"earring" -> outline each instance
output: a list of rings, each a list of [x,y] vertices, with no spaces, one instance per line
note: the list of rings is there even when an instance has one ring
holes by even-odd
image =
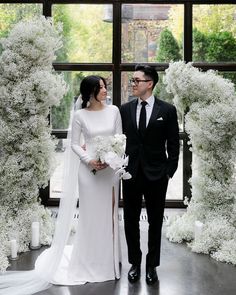
[[[89,107],[90,105],[90,101],[87,101],[87,103],[86,107]]]

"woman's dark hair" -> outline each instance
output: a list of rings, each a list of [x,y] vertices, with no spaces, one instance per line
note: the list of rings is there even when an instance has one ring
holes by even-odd
[[[157,72],[154,67],[147,65],[138,64],[137,66],[136,64],[135,71],[139,71],[143,72],[145,76],[153,81],[153,85],[152,89],[154,88],[157,83],[159,79],[158,73]]]
[[[104,83],[105,87],[108,87],[104,78],[99,76],[92,75],[86,77],[81,81],[80,88],[80,92],[82,99],[82,108],[86,108],[87,104],[91,97],[92,94],[95,98],[97,101],[97,98],[96,98],[100,90],[100,81],[101,79]]]

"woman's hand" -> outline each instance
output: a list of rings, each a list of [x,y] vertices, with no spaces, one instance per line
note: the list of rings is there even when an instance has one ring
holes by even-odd
[[[101,170],[106,168],[107,167],[109,166],[105,163],[102,163],[98,160],[91,160],[89,163],[93,169],[97,170]]]

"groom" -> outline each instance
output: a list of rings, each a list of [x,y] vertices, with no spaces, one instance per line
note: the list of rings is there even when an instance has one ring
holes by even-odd
[[[137,65],[131,81],[133,95],[138,98],[122,105],[120,110],[122,119],[123,131],[127,138],[126,153],[129,157],[129,163],[126,170],[132,175],[131,179],[123,181],[124,216],[125,232],[128,249],[128,261],[132,265],[128,273],[128,278],[131,283],[138,281],[140,277],[140,269],[142,254],[140,247],[140,235],[139,222],[142,205],[142,198],[144,195],[149,226],[148,235],[148,252],[146,256],[146,280],[147,284],[153,284],[158,280],[156,268],[160,263],[160,256],[161,234],[167,187],[169,178],[173,176],[177,168],[179,153],[179,131],[176,110],[174,106],[155,97],[152,92],[158,80],[158,75],[156,71],[153,67],[146,65]]]

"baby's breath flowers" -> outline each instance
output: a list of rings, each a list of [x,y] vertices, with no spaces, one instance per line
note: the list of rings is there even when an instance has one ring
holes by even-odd
[[[193,154],[192,177],[191,181],[192,189],[192,196],[191,200],[188,204],[187,212],[169,222],[167,230],[167,237],[174,242],[179,242],[188,241],[192,251],[209,254],[215,259],[229,263],[236,264],[236,214],[236,187],[235,183],[236,137],[236,98],[234,84],[230,81],[220,76],[214,71],[201,72],[199,69],[193,67],[191,63],[176,62],[170,64],[170,66],[166,71],[165,81],[167,90],[174,95],[174,102],[177,108],[182,112],[187,112],[185,119],[185,126],[190,138],[191,148]],[[198,239],[194,241],[194,224],[197,219],[204,224],[202,233]]]
[[[52,67],[52,63],[55,58],[55,53],[62,45],[60,34],[62,27],[55,27],[50,19],[40,17],[31,20],[23,21],[15,25],[7,38],[1,39],[2,51],[0,58],[0,176],[0,238],[1,242],[0,249],[0,270],[4,271],[8,265],[7,255],[9,255],[8,235],[13,229],[19,233],[19,251],[27,251],[30,238],[31,216],[37,214],[41,224],[41,244],[48,244],[52,241],[53,225],[50,212],[38,203],[39,187],[45,187],[47,184],[54,167],[54,143],[50,135],[51,131],[48,121],[49,110],[52,105],[59,104],[60,100],[66,92],[67,88],[62,76],[56,74]]]

